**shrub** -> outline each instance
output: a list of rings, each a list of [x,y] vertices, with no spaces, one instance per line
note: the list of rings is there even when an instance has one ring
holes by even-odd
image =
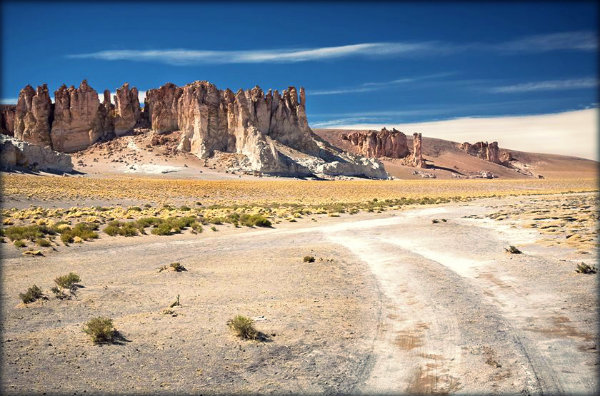
[[[303,261],[304,262],[306,262],[311,263],[315,261],[315,257],[313,256],[304,256]]]
[[[577,268],[576,268],[575,272],[585,274],[593,274],[597,273],[597,269],[595,266],[591,266],[583,262],[579,263],[581,264],[577,264]]]
[[[42,290],[35,284],[29,288],[28,289],[25,293],[20,293],[19,296],[20,298],[25,304],[33,302],[43,297],[43,295]]]
[[[182,211],[190,211],[191,209],[191,208],[185,205],[181,205],[179,209]]]
[[[14,226],[8,227],[3,230],[3,234],[11,240],[14,241],[23,239],[27,240],[34,241],[39,238],[43,238],[47,234],[53,235],[56,232],[44,225],[31,225],[29,226]]]
[[[163,221],[162,219],[155,217],[145,217],[138,219],[137,222],[136,221],[138,228],[143,228],[141,229],[151,226],[156,226],[162,223]]]
[[[187,271],[185,267],[178,262],[175,262],[170,264],[170,267],[173,268],[174,271],[178,272]]]
[[[104,317],[97,317],[90,320],[85,324],[83,329],[85,333],[91,336],[93,343],[107,343],[112,341],[115,335],[115,331],[112,319]]]
[[[258,339],[258,331],[254,328],[254,324],[253,320],[247,317],[241,315],[237,315],[226,323],[235,332],[238,337],[245,339]]]
[[[143,210],[138,206],[132,206],[128,208],[128,211],[135,211],[140,212]]]
[[[200,223],[196,221],[191,225],[191,227],[196,233],[202,233],[203,229],[201,223]]]
[[[115,236],[119,234],[120,228],[120,227],[113,225],[108,225],[108,226],[104,228],[103,232],[110,236]]]
[[[74,288],[75,284],[81,281],[80,277],[76,274],[72,272],[69,273],[69,274],[58,277],[53,281],[60,287],[64,289],[68,289],[70,290]]]
[[[261,215],[257,214],[253,215],[244,214],[239,217],[239,222],[243,225],[249,227],[257,226],[260,227],[270,227],[272,224],[268,219]]]
[[[38,238],[36,241],[36,244],[41,247],[50,247],[51,245],[50,241],[49,241],[46,239],[42,238]]]
[[[171,230],[171,226],[167,223],[161,223],[156,227],[151,230],[152,234],[157,235],[170,235],[172,234]]]
[[[172,308],[176,306],[180,306],[180,297],[181,296],[177,295],[176,300],[171,304],[169,308]]]
[[[55,296],[59,299],[66,299],[70,297],[68,295],[64,293],[62,289],[56,286],[55,286],[51,288],[51,290]]]
[[[13,245],[20,248],[22,247],[26,247],[27,245],[24,241],[20,240],[15,240],[13,244],[15,244]]]
[[[95,239],[100,236],[94,231],[98,229],[98,224],[82,222],[77,224],[72,228],[65,228],[59,231],[61,234],[61,241],[66,244],[73,242],[75,237],[78,237],[82,240],[86,241],[90,239]]]
[[[217,231],[217,228],[215,226],[211,226],[211,230],[215,232]]]
[[[507,248],[505,248],[505,251],[512,254],[520,254],[522,253],[519,249],[512,245],[511,245]]]

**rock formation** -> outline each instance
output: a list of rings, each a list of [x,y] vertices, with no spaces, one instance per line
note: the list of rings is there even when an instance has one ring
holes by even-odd
[[[459,148],[465,151],[469,154],[485,160],[499,164],[501,164],[499,149],[497,142],[493,142],[488,144],[487,142],[476,142],[475,144],[471,144],[467,142],[460,144]]]
[[[274,174],[300,176],[320,175],[333,176],[360,176],[385,179],[388,175],[379,161],[350,154],[332,146],[315,135],[308,125],[305,109],[306,99],[304,89],[288,88],[281,93],[269,90],[266,94],[258,87],[233,93],[230,89],[220,90],[207,81],[198,81],[181,87],[168,83],[159,88],[147,91],[144,108],[140,109],[137,90],[126,83],[116,91],[114,106],[110,100],[110,92],[105,90],[103,104],[99,101],[97,93],[84,80],[78,88],[62,86],[55,92],[55,105],[51,104],[46,86],[39,87],[37,92],[27,85],[21,92],[15,118],[15,136],[27,142],[45,145],[62,152],[72,152],[84,149],[99,140],[120,136],[142,126],[149,126],[157,134],[181,130],[178,150],[192,153],[200,158],[207,158],[222,152],[241,154],[240,169]],[[390,135],[376,152],[403,152],[401,131],[386,132]]]
[[[55,150],[63,152],[75,152],[86,148],[111,131],[104,131],[106,113],[102,110],[106,107],[100,105],[97,92],[87,84],[85,79],[77,89],[72,86],[68,88],[63,84],[55,93],[55,99],[54,118],[51,130],[52,146]]]
[[[117,89],[115,97],[115,106],[114,129],[115,136],[121,136],[133,130],[140,118],[140,107],[137,88],[133,87],[130,91],[128,83],[125,83],[121,88]]]
[[[0,105],[0,133],[5,135],[12,136],[14,135],[14,125],[15,119],[16,105]]]
[[[422,152],[422,133],[413,133],[413,166],[421,168],[426,168],[426,165],[423,159]]]
[[[388,131],[385,127],[380,131],[359,131],[341,135],[342,139],[348,141],[359,148],[360,154],[369,157],[379,157],[402,158],[406,157],[410,153],[409,151],[405,134],[395,129]]]
[[[43,146],[51,146],[50,131],[50,124],[52,109],[52,105],[47,86],[48,85],[44,84],[36,89],[35,91],[29,84],[20,92],[15,112],[14,131],[14,135],[17,139]]]
[[[73,169],[71,158],[68,154],[59,153],[47,147],[27,143],[4,135],[0,135],[0,168],[10,170],[19,167],[24,167],[35,170],[66,172],[71,172]]]

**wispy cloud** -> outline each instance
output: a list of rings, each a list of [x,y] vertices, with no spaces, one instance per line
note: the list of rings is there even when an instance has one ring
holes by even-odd
[[[546,91],[567,90],[589,88],[594,88],[598,86],[598,80],[594,78],[583,78],[581,79],[576,79],[554,80],[535,82],[523,83],[519,84],[495,87],[490,89],[491,92],[498,93],[518,93],[525,92]]]
[[[405,78],[382,82],[367,82],[354,86],[330,89],[318,90],[314,90],[308,89],[307,92],[309,96],[324,95],[329,95],[366,92],[375,91],[393,87],[399,85],[425,80],[440,78],[456,74],[451,72],[447,72],[443,73],[439,73]]]
[[[225,51],[181,49],[149,50],[107,50],[90,53],[66,55],[70,58],[86,58],[113,61],[119,60],[138,61],[149,61],[165,63],[175,65],[206,64],[228,64],[251,63],[289,63],[335,59],[344,57],[355,56],[381,57],[395,55],[405,55],[421,53],[426,54],[433,52],[446,52],[450,50],[436,42],[396,43],[377,42],[328,47],[295,49],[249,50]]]
[[[576,31],[536,35],[501,43],[487,43],[473,42],[460,44],[442,41],[386,42],[361,43],[337,46],[310,48],[291,48],[244,50],[214,50],[176,49],[157,49],[141,50],[137,49],[105,50],[88,53],[70,54],[65,56],[75,59],[96,59],[110,61],[139,61],[164,63],[172,65],[215,64],[281,63],[290,63],[327,60],[361,56],[371,58],[395,56],[419,56],[446,55],[469,50],[490,51],[504,53],[535,53],[561,50],[596,51],[598,47],[598,40],[594,32],[584,31]]]
[[[496,46],[499,50],[511,52],[530,52],[534,53],[563,50],[596,51],[598,47],[598,38],[596,33],[588,31],[573,31],[530,36],[520,39],[499,44]]]
[[[16,104],[18,100],[18,98],[0,98],[0,104]]]

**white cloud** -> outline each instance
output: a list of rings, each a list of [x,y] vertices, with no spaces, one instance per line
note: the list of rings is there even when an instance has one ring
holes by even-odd
[[[597,33],[588,31],[574,31],[572,32],[565,32],[537,35],[531,36],[497,45],[496,48],[503,51],[514,52],[544,52],[562,50],[596,51],[598,47],[598,42]]]
[[[176,65],[186,65],[204,63],[221,64],[252,63],[288,63],[334,59],[351,56],[382,56],[436,52],[442,52],[446,50],[436,42],[394,43],[376,42],[327,47],[300,49],[246,50],[223,51],[207,50],[176,49],[154,50],[107,50],[90,53],[66,55],[70,58],[87,58],[113,61],[118,60],[141,61],[152,61]]]
[[[464,43],[460,44],[438,41],[402,42],[382,42],[362,43],[328,47],[239,50],[222,51],[217,50],[171,49],[159,49],[139,50],[135,49],[103,50],[95,52],[65,55],[69,58],[88,59],[97,59],[111,61],[119,60],[157,62],[175,65],[212,64],[271,63],[289,63],[336,59],[353,56],[376,57],[392,56],[443,55],[469,50],[478,50],[511,53],[529,52],[534,53],[561,50],[596,51],[598,47],[598,41],[595,33],[587,31],[574,31],[531,36],[503,43]]]
[[[439,73],[392,80],[383,82],[367,82],[356,86],[321,90],[312,90],[308,89],[306,93],[310,96],[329,95],[367,92],[376,91],[396,86],[397,85],[405,84],[429,79],[433,79],[448,76],[455,73],[446,72],[444,73]]]
[[[18,98],[1,98],[0,100],[0,104],[17,104]]]
[[[505,86],[495,87],[490,90],[491,92],[500,93],[512,93],[523,92],[544,91],[565,90],[587,88],[593,88],[598,86],[598,80],[594,78],[583,78],[581,79],[575,79],[555,80],[536,82],[525,83]]]
[[[516,116],[476,118],[468,117],[449,120],[416,123],[390,124],[363,123],[357,124],[336,124],[335,129],[353,129],[357,130],[368,129],[378,130],[384,127],[398,129],[406,133],[421,132],[424,136],[444,139],[458,142],[493,141],[498,141],[500,147],[524,151],[575,156],[599,161],[598,146],[598,108],[557,113],[528,116]]]

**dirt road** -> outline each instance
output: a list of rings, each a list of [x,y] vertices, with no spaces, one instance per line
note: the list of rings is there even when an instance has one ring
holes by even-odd
[[[489,212],[497,199],[384,214],[348,216],[317,223],[286,224],[274,229],[224,232],[201,236],[147,237],[101,240],[42,258],[9,257],[3,264],[3,389],[9,393],[28,391],[147,392],[239,391],[244,392],[454,393],[573,393],[597,391],[597,340],[598,308],[596,275],[576,275],[573,262],[563,261],[559,252],[535,246],[536,232],[463,217]],[[16,295],[32,283],[49,286],[53,277],[75,270],[86,284],[73,301],[51,300],[22,307]],[[92,346],[80,326],[90,315],[110,315],[127,340],[123,345]],[[239,341],[229,333],[224,322],[237,312],[256,317],[259,330],[275,335],[266,343]],[[157,273],[157,267],[178,260],[189,270],[184,273]],[[176,318],[159,312],[179,294],[183,303]],[[524,254],[514,256],[503,251],[510,244],[519,246]],[[318,259],[313,265],[301,262],[305,254],[314,254]]]

